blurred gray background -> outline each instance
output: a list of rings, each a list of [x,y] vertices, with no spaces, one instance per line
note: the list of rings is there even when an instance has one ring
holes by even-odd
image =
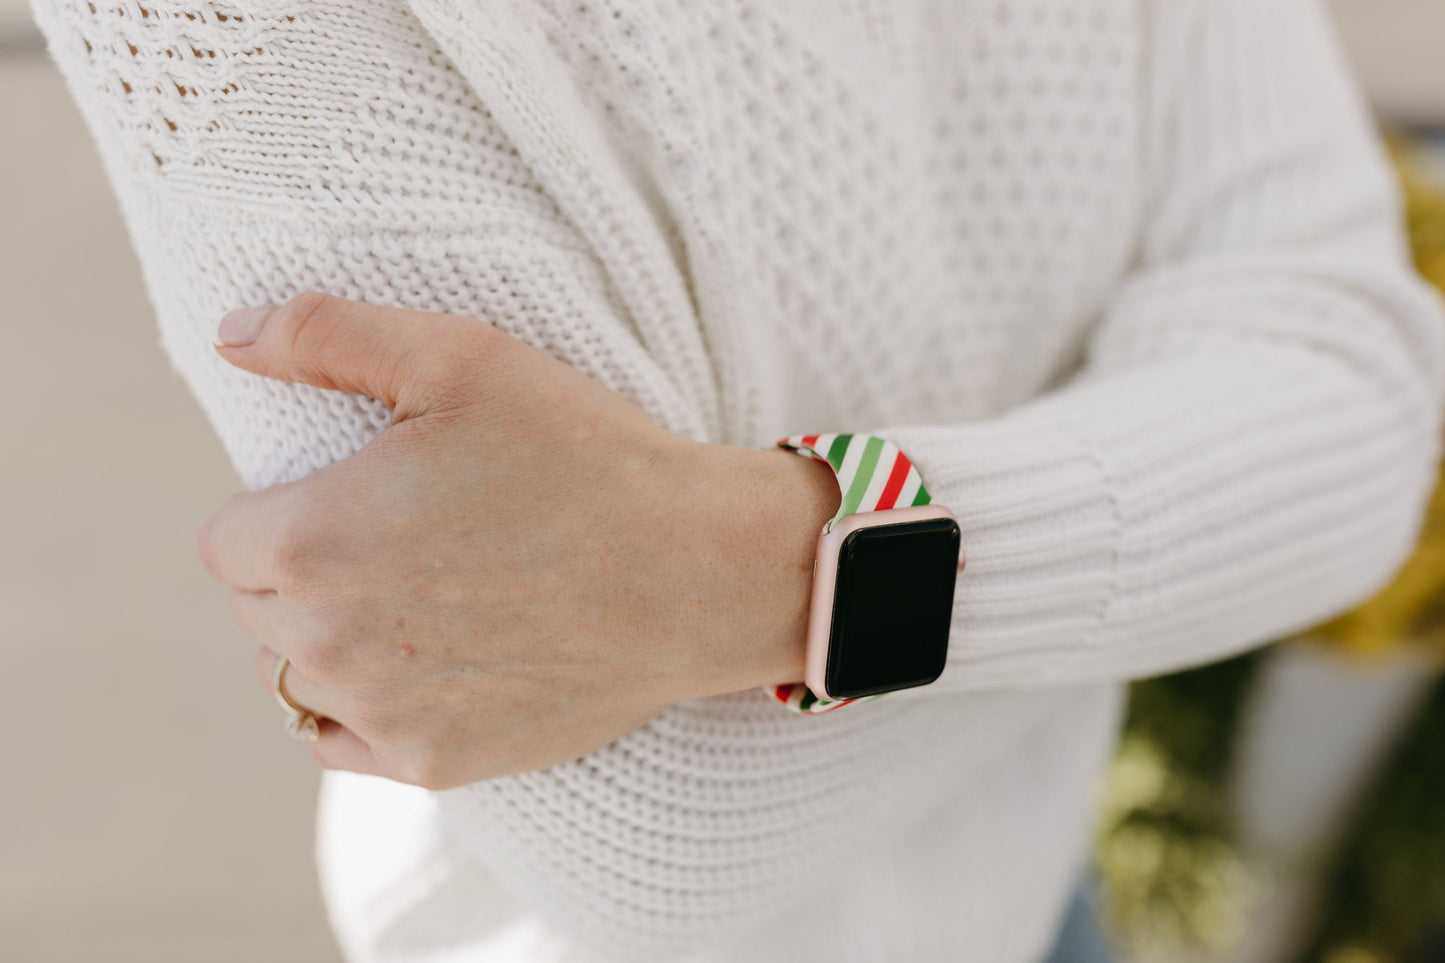
[[[239,484],[204,420],[161,353],[133,254],[87,133],[31,25],[26,0],[0,0],[0,284],[4,337],[0,368],[6,417],[0,421],[0,825],[0,959],[22,963],[54,961],[315,961],[339,960],[325,924],[310,854],[316,773],[304,748],[284,736],[279,711],[251,673],[253,644],[228,622],[222,590],[207,580],[194,557],[194,532]],[[1335,0],[1348,42],[1381,112],[1407,122],[1445,124],[1445,0]]]
[[[194,555],[199,524],[240,486],[203,417],[163,356],[135,260],[88,133],[32,28],[25,0],[0,0],[0,311],[4,341],[0,353],[0,684],[0,959],[8,963],[261,963],[326,963],[340,959],[324,919],[310,852],[317,773],[305,748],[283,733],[280,710],[253,677],[254,644],[229,622],[223,590],[206,577]]]

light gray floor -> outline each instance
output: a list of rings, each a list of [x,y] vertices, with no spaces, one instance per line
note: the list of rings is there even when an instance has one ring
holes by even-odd
[[[194,533],[211,511],[240,486],[205,422],[162,356],[133,255],[91,143],[55,69],[41,55],[0,56],[0,959],[17,963],[232,963],[325,963],[339,959],[323,918],[311,858],[316,773],[304,747],[283,734],[279,710],[253,677],[252,643],[229,624],[222,590],[206,578],[194,556]]]

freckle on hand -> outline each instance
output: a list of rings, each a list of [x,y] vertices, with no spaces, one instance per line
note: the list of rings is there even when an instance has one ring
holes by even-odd
[[[401,616],[398,616],[394,624],[394,629],[400,630],[405,627],[405,618]]]

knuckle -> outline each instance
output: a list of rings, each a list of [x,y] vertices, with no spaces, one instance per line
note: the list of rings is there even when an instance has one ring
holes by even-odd
[[[334,682],[348,677],[348,650],[339,638],[327,632],[315,632],[294,641],[290,661],[297,671],[310,680],[317,682]]]
[[[500,333],[489,325],[469,324],[451,339],[446,351],[438,352],[428,366],[427,377],[432,395],[446,399],[455,399],[467,397],[483,379],[480,374],[495,363],[499,349]]]
[[[276,315],[268,322],[268,328],[272,327],[283,336],[289,346],[294,347],[304,338],[306,332],[315,320],[332,312],[342,299],[319,291],[307,290],[294,295],[278,308]]]
[[[326,336],[324,323],[345,310],[346,300],[316,291],[306,291],[292,297],[280,307],[267,324],[268,336],[274,338],[273,347],[283,354],[303,377],[309,379],[325,378],[326,373],[319,360],[322,354]]]
[[[294,598],[303,598],[313,596],[319,588],[322,580],[322,559],[325,553],[320,540],[315,535],[292,525],[278,535],[270,550],[270,569],[277,592],[282,596]]]

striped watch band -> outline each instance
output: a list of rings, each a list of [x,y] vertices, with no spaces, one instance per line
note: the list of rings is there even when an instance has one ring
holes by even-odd
[[[830,532],[839,519],[855,513],[929,504],[931,499],[917,469],[896,445],[878,436],[863,434],[820,434],[791,436],[775,442],[778,446],[829,465],[836,475],[842,496],[838,511],[823,530]],[[885,693],[852,699],[831,701],[818,698],[805,683],[796,683],[766,687],[766,691],[794,712],[816,714],[853,704],[882,698]]]

